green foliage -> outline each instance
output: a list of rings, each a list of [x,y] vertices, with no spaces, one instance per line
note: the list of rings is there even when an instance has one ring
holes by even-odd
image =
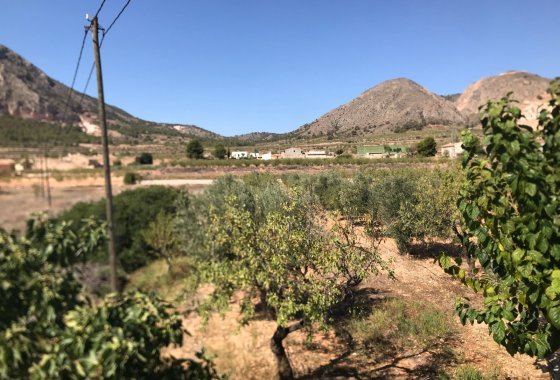
[[[178,313],[168,311],[171,305],[151,296],[137,292],[126,295],[108,295],[100,305],[93,308],[88,306],[76,308],[65,315],[65,327],[57,338],[55,343],[31,370],[32,377],[40,379],[62,378],[67,379],[140,379],[150,378],[173,379],[206,379],[217,378],[216,373],[211,363],[200,354],[198,356],[202,361],[193,360],[161,359],[161,348],[182,343],[183,332],[181,327],[182,319]]]
[[[371,190],[373,194],[371,208],[374,219],[383,224],[385,230],[385,234],[395,239],[398,247],[401,252],[408,251],[410,240],[414,233],[407,221],[402,219],[401,211],[408,204],[416,204],[418,200],[418,193],[416,183],[418,174],[407,171],[396,171],[386,174],[376,179]]]
[[[479,261],[487,276],[482,278],[467,276],[462,268],[447,257],[440,258],[441,267],[484,296],[484,307],[474,308],[465,300],[457,305],[457,311],[462,322],[485,322],[495,341],[504,346],[512,355],[517,352],[543,357],[560,348],[560,211],[559,185],[560,180],[560,86],[558,80],[551,85],[551,98],[548,109],[541,110],[537,132],[519,123],[522,116],[519,108],[512,105],[509,96],[487,104],[480,115],[487,144],[484,154],[478,155],[471,135],[467,132],[464,139],[466,151],[463,163],[467,173],[458,204],[466,237],[463,242],[469,253]]]
[[[303,327],[310,331],[318,327],[326,327],[331,321],[333,307],[347,297],[355,286],[373,272],[387,268],[373,246],[360,244],[354,232],[355,225],[337,222],[331,232],[326,232],[320,221],[323,211],[317,207],[314,196],[307,192],[286,189],[272,178],[264,176],[250,176],[245,182],[227,175],[219,180],[202,195],[193,199],[186,207],[180,208],[178,216],[178,230],[182,232],[181,244],[185,253],[195,256],[194,267],[200,283],[210,283],[214,285],[214,293],[201,305],[201,310],[206,317],[211,310],[226,311],[234,294],[241,296],[242,322],[248,322],[256,313],[255,299],[260,300],[259,308],[263,310],[264,314],[277,322],[278,326],[274,339],[280,334],[279,342],[290,332]]]
[[[455,206],[458,198],[461,179],[461,172],[452,168],[447,170],[436,169],[426,174],[420,175],[415,181],[414,196],[404,201],[399,207],[396,225],[398,244],[405,247],[414,239],[419,242],[430,242],[435,238],[446,239],[453,235],[452,228],[455,222],[459,218],[458,211]]]
[[[144,152],[135,158],[135,162],[141,165],[152,165],[153,163],[153,157],[151,153]]]
[[[172,215],[159,212],[157,216],[142,233],[144,239],[150,248],[155,251],[156,254],[164,258],[168,264],[168,272],[170,272],[172,267],[172,258],[174,257],[177,250],[177,241],[175,237],[174,218]]]
[[[186,150],[187,156],[189,159],[193,159],[197,160],[203,158],[204,149],[201,142],[198,139],[194,138],[187,144]]]
[[[300,186],[316,198],[324,208],[338,212],[346,218],[354,220],[370,220],[378,226],[383,235],[394,238],[401,252],[406,252],[413,242],[431,242],[435,239],[447,239],[453,236],[452,227],[458,216],[455,205],[458,194],[458,189],[462,175],[457,167],[452,166],[445,169],[432,169],[419,173],[415,170],[400,170],[368,172],[361,171],[351,178],[345,178],[339,173],[333,172],[312,176],[289,176],[285,178],[289,184]]]
[[[93,308],[81,292],[81,287],[73,276],[72,266],[96,249],[103,240],[105,227],[90,220],[80,225],[75,233],[69,222],[56,222],[44,219],[31,220],[25,237],[14,236],[0,230],[0,363],[0,379],[26,378],[39,379],[92,379],[119,378],[208,379],[218,378],[211,362],[201,353],[197,354],[198,360],[182,360],[162,356],[161,349],[173,344],[181,344],[183,331],[181,315],[169,311],[171,306],[155,297],[139,293],[127,295],[110,295]]]
[[[27,372],[33,363],[37,362],[41,355],[50,344],[50,339],[56,336],[64,326],[63,315],[84,301],[80,294],[80,286],[68,268],[98,247],[104,237],[104,228],[90,220],[76,227],[76,233],[68,222],[55,223],[42,217],[30,221],[26,237],[14,236],[0,230],[0,329],[0,379],[28,377]]]
[[[179,190],[170,187],[158,186],[149,186],[151,187],[140,188],[124,191],[114,197],[115,245],[119,262],[126,272],[130,272],[143,266],[157,257],[150,249],[143,235],[143,230],[147,229],[150,223],[155,220],[159,213],[172,214],[176,211],[176,200],[182,196]],[[105,200],[103,199],[98,202],[78,203],[68,210],[59,215],[59,219],[70,220],[77,222],[85,218],[92,216],[102,220],[106,218]],[[106,246],[102,249],[87,258],[91,260],[106,262],[107,258]]]
[[[71,126],[61,127],[57,124],[27,119],[22,119],[4,114],[0,115],[0,145],[5,146],[34,147],[44,146],[45,141],[57,147],[64,146],[76,146],[81,143],[99,143],[99,137],[90,136],[85,133],[77,126]]]
[[[332,171],[313,177],[308,178],[309,183],[303,183],[302,185],[318,197],[319,201],[324,208],[328,210],[340,210],[342,207],[341,191],[346,184],[338,173]]]
[[[227,151],[223,144],[219,143],[215,145],[214,150],[214,157],[218,159],[222,159],[226,158],[227,154]]]
[[[436,147],[437,146],[436,142],[433,137],[426,137],[421,141],[417,144],[416,148],[417,152],[420,156],[427,157],[435,156],[437,152]]]
[[[454,379],[459,380],[493,380],[499,378],[496,376],[483,374],[481,371],[471,366],[466,365],[458,368],[455,372]]]
[[[427,347],[443,339],[449,338],[453,332],[452,321],[444,313],[427,305],[416,302],[404,301],[400,299],[390,299],[377,304],[372,312],[365,316],[357,315],[348,321],[348,330],[354,339],[359,341],[372,351],[382,351],[386,349],[388,343],[403,349],[419,345]]]
[[[123,178],[123,183],[127,185],[132,185],[137,183],[140,179],[140,177],[138,173],[132,172],[126,172]]]

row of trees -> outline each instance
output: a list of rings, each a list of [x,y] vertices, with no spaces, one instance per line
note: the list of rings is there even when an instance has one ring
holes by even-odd
[[[455,168],[425,172],[363,172],[348,180],[334,174],[315,176],[284,176],[282,183],[272,176],[252,175],[243,180],[228,176],[221,178],[203,194],[195,197],[174,196],[172,211],[144,217],[141,239],[166,257],[171,268],[174,255],[189,256],[195,284],[213,284],[213,291],[199,310],[204,314],[228,308],[234,295],[241,298],[242,324],[256,317],[276,320],[277,327],[270,342],[282,380],[294,377],[282,342],[293,331],[305,329],[309,332],[329,326],[340,305],[350,300],[358,285],[368,276],[383,271],[392,274],[376,249],[383,236],[394,237],[403,251],[418,241],[460,235],[468,255],[478,260],[484,273],[470,272],[444,255],[439,260],[443,268],[484,297],[484,305],[477,309],[464,300],[456,309],[463,322],[486,322],[494,339],[511,353],[520,352],[543,357],[560,348],[560,239],[558,186],[560,182],[560,84],[554,83],[549,108],[540,113],[538,133],[518,124],[522,113],[506,98],[486,106],[482,119],[487,142],[483,151],[474,135],[465,134],[464,174]],[[148,378],[217,377],[211,364],[204,360],[185,361],[161,358],[161,347],[181,343],[181,319],[162,300],[139,293],[121,296],[111,295],[95,306],[88,302],[73,275],[75,264],[82,258],[94,258],[105,229],[93,221],[74,223],[39,220],[31,221],[25,237],[0,231],[0,376],[4,378]],[[356,230],[363,227],[369,239],[368,243],[358,242]],[[137,208],[123,221],[135,220]],[[144,207],[147,203],[134,201],[135,206]],[[462,182],[460,193],[454,189]]]
[[[270,176],[251,176],[244,181],[231,176],[221,178],[202,195],[192,198],[179,207],[176,228],[178,253],[192,257],[193,272],[198,284],[214,284],[214,291],[200,308],[205,315],[214,310],[223,311],[228,308],[234,295],[241,297],[242,323],[247,323],[255,317],[272,319],[278,324],[271,340],[271,349],[277,360],[280,379],[292,379],[293,373],[282,342],[292,332],[303,329],[310,332],[327,327],[331,323],[334,310],[352,294],[361,281],[373,273],[389,269],[376,250],[376,239],[371,239],[368,245],[359,244],[355,232],[356,225],[349,221],[334,220],[334,227],[328,228],[322,221],[329,217],[314,195],[297,188],[288,188]],[[365,223],[373,229],[373,224]]]
[[[191,159],[202,159],[204,156],[204,148],[200,140],[196,139],[192,139],[187,145],[186,149],[187,157]],[[222,143],[217,143],[214,148],[213,156],[218,159],[223,159],[229,156],[229,149],[228,151]]]

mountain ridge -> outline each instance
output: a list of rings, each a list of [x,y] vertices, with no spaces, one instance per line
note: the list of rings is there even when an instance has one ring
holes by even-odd
[[[540,105],[545,103],[547,89],[550,79],[523,71],[509,71],[494,76],[481,78],[469,85],[461,94],[438,95],[408,78],[398,78],[385,81],[364,91],[348,102],[337,107],[314,120],[288,133],[278,133],[262,131],[227,137],[194,125],[147,121],[138,118],[117,107],[106,105],[109,129],[122,131],[124,127],[145,133],[164,133],[168,135],[205,138],[220,140],[227,139],[241,143],[270,142],[286,138],[305,139],[324,136],[328,138],[337,137],[369,136],[389,132],[403,132],[409,130],[419,130],[427,127],[473,125],[478,122],[478,108],[490,99],[499,99],[511,90],[527,119],[536,119]],[[93,135],[97,128],[97,99],[73,90],[70,103],[66,105],[69,87],[50,77],[36,66],[5,46],[0,44],[0,112],[19,117],[69,124],[77,124]]]
[[[62,83],[50,77],[38,67],[7,47],[0,44],[0,113],[5,113],[13,116],[66,124],[75,124],[79,125],[88,132],[93,133],[97,125],[97,99],[93,97],[71,90],[69,98],[70,88]],[[110,130],[118,127],[132,127],[137,124],[146,127],[153,127],[156,134],[160,128],[166,128],[166,132],[175,131],[179,134],[190,135],[198,137],[222,138],[217,134],[194,125],[151,122],[140,119],[115,106],[106,104],[107,123]]]

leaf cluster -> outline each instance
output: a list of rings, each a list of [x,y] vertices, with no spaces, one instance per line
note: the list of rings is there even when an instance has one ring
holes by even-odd
[[[542,357],[560,348],[560,201],[559,196],[560,170],[560,87],[558,81],[552,83],[550,92],[553,97],[539,115],[539,128],[535,131],[521,123],[522,112],[513,104],[509,95],[498,101],[488,103],[481,112],[486,146],[482,154],[477,151],[476,142],[468,132],[464,137],[464,145],[467,152],[463,162],[467,176],[462,188],[458,204],[463,222],[465,237],[463,242],[469,254],[477,258],[485,272],[486,277],[468,276],[458,264],[445,257],[440,258],[441,266],[474,290],[483,294],[484,306],[478,309],[470,306],[467,300],[458,304],[457,311],[463,322],[486,322],[495,341],[504,346],[512,354],[519,352]]]

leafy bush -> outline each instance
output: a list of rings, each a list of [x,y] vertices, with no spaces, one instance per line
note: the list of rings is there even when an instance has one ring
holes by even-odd
[[[144,152],[135,158],[135,162],[138,164],[143,165],[152,165],[153,163],[153,157],[151,153]]]
[[[140,180],[140,176],[137,173],[133,172],[126,172],[123,178],[123,183],[127,185],[131,185],[135,184]]]
[[[383,302],[368,315],[364,316],[357,315],[348,321],[348,329],[353,338],[358,340],[367,347],[383,350],[388,343],[401,349],[419,345],[426,347],[450,336],[453,332],[452,321],[442,312],[433,308],[417,302],[408,302],[398,299],[391,299]]]
[[[130,272],[143,266],[157,257],[149,248],[143,235],[143,230],[147,229],[150,222],[156,219],[157,215],[161,213],[172,215],[176,212],[176,202],[181,193],[177,189],[161,186],[149,186],[151,187],[140,188],[124,191],[113,198],[114,207],[115,246],[118,259],[122,267],[126,272]],[[68,210],[59,215],[60,220],[70,220],[76,223],[85,218],[93,216],[101,220],[106,220],[105,200],[103,199],[97,202],[78,203]],[[87,258],[105,262],[107,258],[107,252],[104,248]]]
[[[435,156],[437,152],[436,147],[437,145],[433,137],[426,137],[421,141],[417,144],[416,149],[417,152],[420,156],[427,157]]]
[[[219,143],[215,145],[214,150],[214,157],[218,159],[222,159],[226,158],[227,154],[227,151],[223,144]]]
[[[187,156],[189,159],[193,159],[197,160],[203,158],[204,149],[202,144],[199,140],[195,138],[190,141],[187,145],[186,150]]]
[[[81,306],[67,313],[65,317],[65,327],[57,337],[57,344],[48,349],[38,364],[31,369],[32,377],[48,378],[102,379],[111,378],[133,379],[150,378],[182,379],[186,378],[205,379],[218,378],[211,363],[199,353],[198,357],[203,360],[183,360],[161,357],[161,349],[171,345],[181,345],[183,335],[181,314],[168,311],[172,305],[150,296],[137,292],[125,295],[110,294],[97,307]]]
[[[519,124],[522,117],[520,109],[511,104],[509,95],[496,102],[489,102],[480,114],[487,145],[483,153],[478,154],[475,138],[468,132],[464,134],[463,144],[467,150],[462,162],[467,172],[458,204],[465,236],[463,241],[468,253],[479,261],[487,276],[482,278],[468,276],[458,262],[454,263],[449,257],[442,256],[439,263],[442,267],[475,291],[483,294],[484,306],[477,308],[470,305],[468,300],[458,303],[456,309],[462,323],[486,322],[491,336],[512,355],[519,352],[543,358],[560,348],[560,197],[560,81],[556,80],[551,86],[552,99],[539,115],[539,127],[535,130]]]
[[[73,379],[137,378],[200,379],[218,378],[212,364],[199,353],[198,360],[178,360],[172,357],[162,358],[161,349],[172,344],[181,344],[183,331],[181,315],[169,311],[170,305],[154,297],[138,293],[127,295],[110,295],[97,306],[93,307],[85,300],[78,282],[74,278],[70,267],[100,244],[104,235],[104,227],[92,221],[76,227],[79,232],[75,234],[68,222],[57,223],[43,218],[30,221],[26,237],[15,236],[0,231],[0,317],[0,378]]]

